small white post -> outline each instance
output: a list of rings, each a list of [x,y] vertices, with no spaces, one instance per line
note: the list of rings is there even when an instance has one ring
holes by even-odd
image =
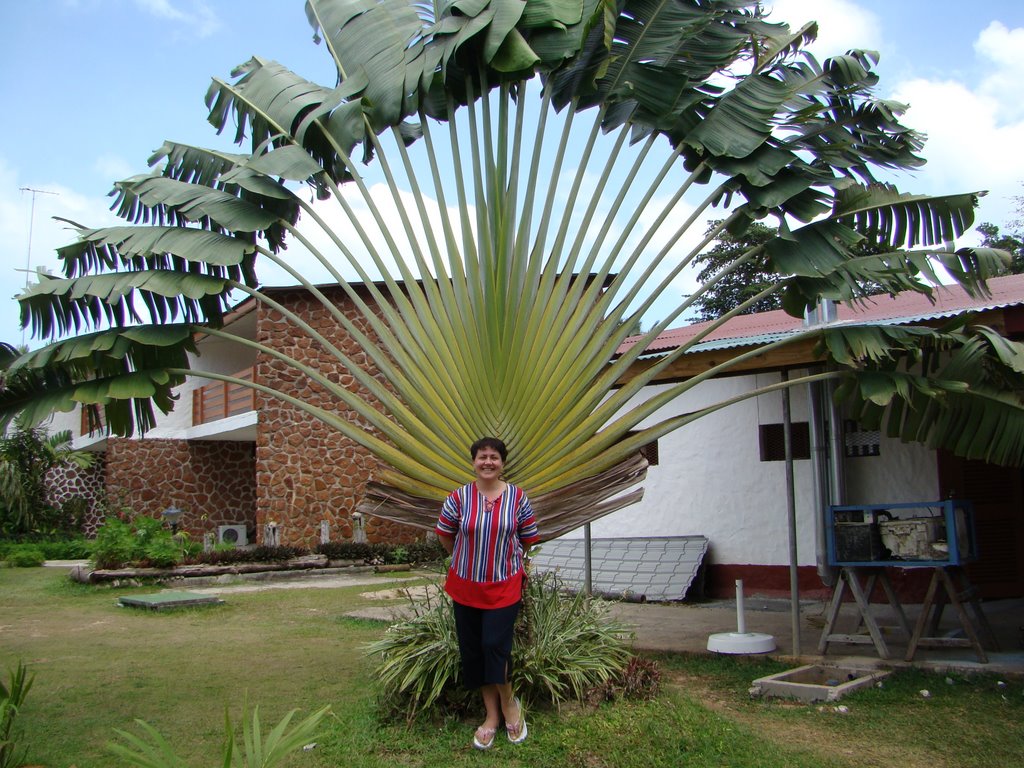
[[[774,650],[776,646],[774,638],[768,634],[753,632],[747,632],[745,622],[743,584],[742,580],[735,580],[736,594],[737,632],[730,632],[716,633],[709,636],[707,646],[708,651],[729,654],[745,654],[766,653]]]
[[[280,546],[280,535],[278,526],[276,522],[270,522],[265,524],[264,529],[264,545],[269,546]]]
[[[352,539],[354,543],[367,543],[367,536],[364,527],[364,518],[361,512],[356,511],[351,514],[352,522]]]
[[[743,581],[739,579],[735,581],[736,595],[737,627],[737,634],[746,634],[744,610],[744,604]]]

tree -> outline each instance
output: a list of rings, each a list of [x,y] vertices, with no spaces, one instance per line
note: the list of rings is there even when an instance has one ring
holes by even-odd
[[[975,229],[983,236],[982,245],[984,247],[1002,250],[1010,254],[1012,260],[1006,270],[1012,274],[1024,274],[1024,241],[1020,234],[1001,233],[1000,228],[996,225],[987,222],[980,225]]]
[[[768,23],[758,3],[735,0],[677,0],[659,4],[597,0],[499,0],[430,6],[405,0],[307,0],[306,16],[337,66],[338,82],[323,86],[306,81],[276,62],[254,57],[208,90],[209,121],[221,132],[232,123],[241,154],[168,142],[150,159],[156,170],[115,184],[115,208],[128,224],[99,230],[76,224],[80,240],[62,249],[64,276],[44,276],[20,297],[24,324],[52,343],[19,359],[19,369],[59,370],[64,379],[41,391],[14,393],[0,405],[31,420],[78,402],[103,407],[109,427],[122,434],[152,426],[153,408],[170,409],[173,388],[188,375],[235,381],[187,363],[194,333],[232,337],[222,326],[233,297],[245,295],[276,309],[380,399],[384,412],[338,384],[333,371],[316,370],[249,340],[237,339],[296,368],[364,417],[365,427],[256,383],[249,386],[292,403],[371,450],[386,465],[368,491],[367,511],[430,526],[437,499],[467,479],[464,447],[481,434],[497,434],[512,448],[508,476],[532,492],[546,539],[630,503],[639,493],[625,493],[646,471],[638,448],[722,405],[635,429],[668,401],[731,363],[626,407],[687,345],[618,386],[648,342],[688,311],[708,284],[651,327],[628,353],[614,355],[632,325],[722,231],[739,234],[768,215],[780,225],[779,235],[730,267],[764,254],[781,279],[761,293],[779,293],[786,309],[797,314],[820,299],[855,300],[872,281],[889,291],[928,290],[937,262],[973,293],[1002,266],[1003,256],[985,248],[952,250],[944,246],[972,224],[977,195],[914,196],[877,183],[876,169],[920,166],[921,135],[899,123],[903,106],[874,97],[876,54],[858,50],[820,63],[804,49],[817,28]],[[850,396],[885,404],[994,387],[976,368],[946,380],[947,368],[902,370],[901,361],[920,354],[920,337],[887,329],[828,331],[822,349],[856,364],[789,382],[846,377]],[[380,371],[386,386],[259,288],[256,262],[277,264],[327,307]],[[341,314],[284,252],[285,241],[306,247],[363,313],[379,344]],[[979,424],[986,458],[1021,460],[1019,403],[1006,401],[1006,418]],[[692,252],[677,247],[690,226],[714,205],[728,213]],[[969,328],[930,336],[930,343],[954,354],[979,339]],[[999,377],[1019,375],[1004,359],[1017,348],[984,335],[980,349],[998,362]],[[865,237],[885,245],[886,253],[864,258],[853,250]],[[379,170],[388,200],[375,199],[365,163]],[[917,431],[951,440],[934,414]],[[373,310],[342,272],[343,268],[371,293]],[[726,314],[726,318],[763,298],[758,293]],[[329,217],[341,217],[353,234],[343,235]],[[677,204],[685,198],[693,212],[680,220]],[[397,225],[384,217],[393,204]]]
[[[743,314],[781,309],[781,295],[773,291],[749,304],[748,299],[763,293],[781,278],[763,259],[752,259],[742,263],[736,268],[723,274],[713,289],[705,290],[695,302],[697,321],[710,321],[722,316],[734,308],[747,302]],[[697,257],[693,263],[701,267],[697,275],[698,282],[703,285],[707,284],[723,270],[738,260],[748,251],[756,249],[763,253],[765,246],[777,236],[777,230],[759,222],[753,222],[741,235],[734,235],[728,231],[721,231],[721,219],[710,222],[706,234],[713,231],[720,232],[714,246]]]
[[[992,223],[986,222],[979,225],[975,230],[983,236],[982,247],[1003,250],[1011,255],[1012,261],[1007,270],[1012,274],[1019,274],[1024,273],[1024,196],[1016,196],[1012,198],[1015,204],[1015,214],[1016,218],[1007,223],[1005,232],[1000,232],[1000,227]]]
[[[785,277],[773,268],[766,256],[766,246],[778,236],[778,230],[755,221],[739,234],[733,234],[728,229],[722,230],[722,220],[709,222],[706,234],[718,232],[715,246],[694,258],[694,264],[701,267],[696,279],[703,287],[694,304],[697,310],[696,320],[704,322],[714,320],[743,305],[738,314],[753,314],[782,308],[782,294],[774,289]],[[862,257],[884,254],[890,249],[865,238],[849,249],[852,255]],[[864,280],[858,287],[863,294],[883,292],[885,287],[872,280]],[[994,249],[1001,246],[989,245]]]
[[[53,506],[47,498],[47,475],[55,468],[70,464],[83,469],[92,466],[94,456],[88,452],[73,450],[70,431],[63,431],[50,435],[41,429],[18,428],[11,433],[0,437],[0,530],[6,537],[66,530],[70,527],[62,518],[61,511]]]

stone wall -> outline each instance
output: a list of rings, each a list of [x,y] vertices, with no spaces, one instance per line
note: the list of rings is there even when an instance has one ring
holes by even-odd
[[[313,547],[320,543],[321,521],[328,522],[330,541],[344,541],[353,539],[352,513],[362,497],[366,483],[377,467],[377,462],[366,449],[296,407],[275,398],[257,394],[257,408],[260,414],[257,432],[256,462],[257,490],[257,521],[260,538],[265,524],[276,522],[281,545]],[[323,372],[327,377],[382,408],[372,395],[311,339],[273,309],[259,309],[257,340]],[[366,428],[365,420],[306,377],[278,360],[262,354],[257,361],[257,381]],[[303,291],[276,291],[273,297],[316,329],[365,370],[375,370],[367,355],[319,302]],[[423,537],[420,530],[369,517],[364,529],[369,542],[407,543]],[[370,338],[376,338],[339,288],[324,291]]]
[[[86,510],[82,525],[82,532],[89,537],[93,537],[102,518],[101,502],[105,494],[104,484],[106,463],[104,454],[97,454],[93,465],[87,469],[82,469],[72,464],[67,464],[51,469],[46,478],[47,490],[47,501],[57,508],[74,498],[79,497],[85,500]]]
[[[108,499],[114,509],[127,505],[137,514],[159,517],[164,509],[172,505],[185,510],[179,528],[200,541],[205,532],[216,532],[218,525],[246,523],[251,538],[255,532],[256,524],[254,444],[247,442],[225,441],[194,441],[159,439],[128,439],[110,438],[107,445],[107,467],[106,480]]]

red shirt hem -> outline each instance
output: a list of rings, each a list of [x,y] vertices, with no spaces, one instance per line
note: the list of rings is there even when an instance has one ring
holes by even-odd
[[[459,577],[454,571],[449,570],[445,584],[445,590],[455,602],[474,608],[487,609],[507,607],[520,601],[522,596],[523,574],[522,569],[509,579],[495,582],[475,582]]]

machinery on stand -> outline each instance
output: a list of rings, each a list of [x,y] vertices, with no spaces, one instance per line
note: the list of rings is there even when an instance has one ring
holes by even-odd
[[[907,641],[905,660],[912,661],[919,647],[971,647],[983,664],[988,661],[985,645],[997,650],[995,638],[982,610],[979,597],[969,581],[964,566],[978,557],[972,505],[968,501],[951,499],[932,502],[829,506],[826,516],[826,540],[830,564],[839,569],[839,576],[833,589],[818,650],[823,655],[832,643],[873,643],[881,659],[892,658],[885,635],[890,628]],[[912,629],[889,574],[892,569],[929,569],[933,572],[915,624]],[[882,628],[871,609],[872,593],[881,585],[898,626]],[[848,590],[857,606],[857,621],[852,633],[837,632],[840,612]],[[939,636],[939,626],[946,604],[954,608],[965,637]],[[974,619],[968,614],[967,605],[973,610]]]

